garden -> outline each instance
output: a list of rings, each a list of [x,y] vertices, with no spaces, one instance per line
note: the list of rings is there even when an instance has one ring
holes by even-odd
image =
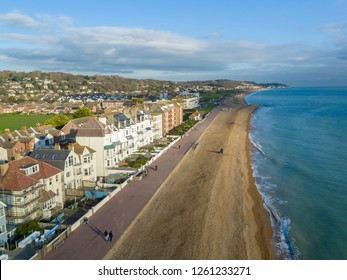
[[[183,135],[193,127],[198,121],[193,120],[189,120],[174,128],[168,133],[171,135]]]

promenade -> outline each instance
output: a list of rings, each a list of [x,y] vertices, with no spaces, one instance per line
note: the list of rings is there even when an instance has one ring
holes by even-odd
[[[48,260],[99,260],[103,258],[144,207],[158,189],[193,145],[198,142],[199,138],[217,115],[222,108],[219,106],[213,110],[205,120],[196,126],[197,130],[192,130],[156,160],[148,167],[149,174],[140,181],[133,180],[111,199],[89,219],[89,224],[82,225],[72,232],[61,246],[47,254],[43,259]],[[113,238],[112,242],[104,240],[103,233],[105,230],[113,232]],[[157,165],[157,170],[154,169]]]

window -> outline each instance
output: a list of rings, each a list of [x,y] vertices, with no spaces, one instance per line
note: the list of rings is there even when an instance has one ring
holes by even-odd
[[[70,177],[70,172],[67,172],[66,175],[66,177]]]
[[[68,162],[69,166],[72,166],[73,164],[73,156],[69,156],[68,158]]]
[[[87,157],[84,157],[84,163],[90,163],[91,159],[88,155]]]
[[[0,211],[0,216],[4,216],[5,215],[4,211],[4,208],[1,208]]]
[[[49,185],[52,185],[53,181],[53,179],[51,178],[49,178]]]
[[[59,176],[57,175],[55,177],[57,183],[59,179]]]
[[[39,170],[38,165],[35,165],[33,168],[33,173],[35,173]]]

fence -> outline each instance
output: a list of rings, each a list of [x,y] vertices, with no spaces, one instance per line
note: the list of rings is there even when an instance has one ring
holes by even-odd
[[[48,244],[35,255],[30,259],[39,259],[52,250],[57,248],[64,243],[64,241],[68,236],[72,232],[78,228],[78,227],[84,223],[85,218],[89,218],[97,211],[108,202],[108,201],[125,187],[127,186],[129,182],[133,180],[137,173],[128,178],[126,181],[121,184],[111,184],[117,186],[117,188],[111,192],[103,199],[96,205],[94,206],[85,214],[73,224],[69,226],[66,230]],[[137,172],[142,172],[145,168],[151,164],[181,139],[181,137],[177,136],[170,136],[168,137],[177,138],[173,141],[159,153],[152,158],[143,166]],[[192,127],[187,133],[189,133],[198,123]]]

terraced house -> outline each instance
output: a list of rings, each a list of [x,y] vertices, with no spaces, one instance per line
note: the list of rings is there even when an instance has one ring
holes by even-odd
[[[126,113],[119,113],[109,114],[104,117],[93,117],[71,120],[62,130],[71,137],[75,137],[76,142],[84,146],[89,147],[96,152],[96,176],[103,177],[109,175],[109,169],[118,166],[118,163],[135,152],[141,147],[150,143],[154,140],[150,121],[148,115],[139,110],[133,110]]]

